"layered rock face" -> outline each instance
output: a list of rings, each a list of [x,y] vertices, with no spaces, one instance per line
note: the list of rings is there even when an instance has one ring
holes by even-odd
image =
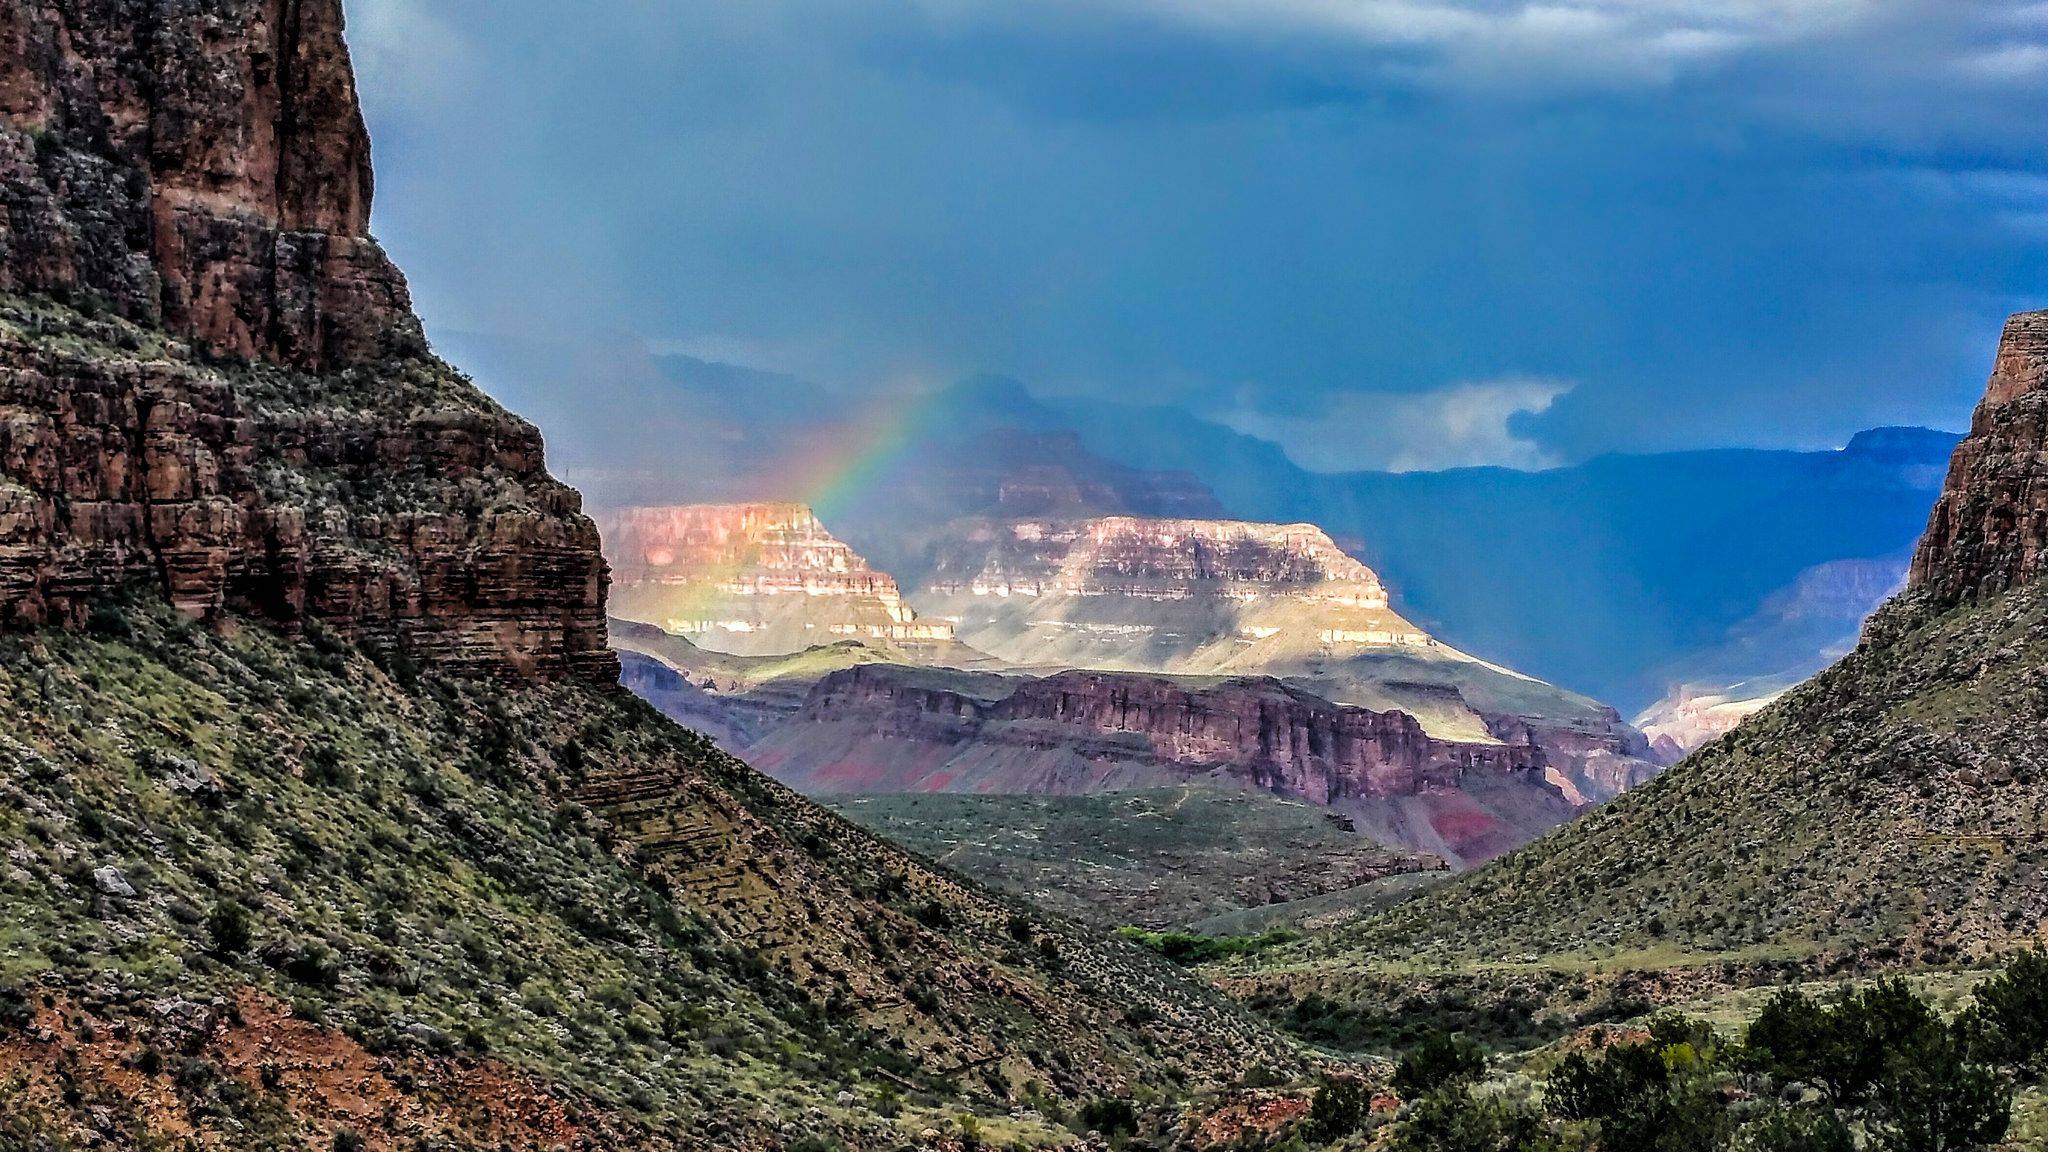
[[[1977,591],[1996,592],[2034,582],[2048,566],[2048,310],[2011,316],[2006,325],[1987,391],[1975,413],[1970,434],[1956,450],[1945,486],[1913,564],[1910,586],[1943,601],[1954,601]]]
[[[356,103],[338,0],[235,0],[203,6],[133,0],[15,1],[0,8],[0,429],[0,619],[20,624],[77,623],[107,594],[151,586],[197,617],[238,610],[294,628],[319,620],[346,636],[448,667],[488,673],[617,675],[603,636],[604,565],[577,495],[545,473],[539,436],[426,352],[401,279],[366,233],[371,193],[367,140]]]
[[[652,623],[710,650],[748,655],[785,654],[850,638],[916,643],[952,641],[955,630],[949,622],[919,619],[903,602],[893,577],[874,569],[845,544],[833,537],[806,506],[795,504],[740,504],[633,508],[603,516],[603,537],[616,577],[611,610],[620,619]]]
[[[933,573],[919,600],[934,615],[957,619],[964,641],[1012,662],[1167,672],[1225,672],[1258,669],[1289,653],[1376,648],[1431,649],[1435,641],[1392,611],[1383,582],[1313,526],[1116,516],[1075,520],[980,521],[964,525],[939,548]]]
[[[107,306],[132,321],[189,338],[209,354],[278,361],[314,371],[424,348],[402,278],[367,233],[373,187],[369,150],[336,0],[229,0],[201,5],[148,0],[18,0],[0,7],[0,170],[8,210],[0,224],[0,288]]]
[[[1461,864],[1487,858],[1568,817],[1573,806],[1547,778],[1546,755],[1529,744],[1465,743],[1433,739],[1412,716],[1340,705],[1275,680],[1256,678],[1196,683],[1128,673],[1070,672],[1039,678],[869,665],[836,672],[819,682],[798,712],[745,749],[751,762],[803,790],[818,794],[911,791],[1073,794],[1204,781],[1247,786],[1352,812],[1380,839],[1432,851]]]

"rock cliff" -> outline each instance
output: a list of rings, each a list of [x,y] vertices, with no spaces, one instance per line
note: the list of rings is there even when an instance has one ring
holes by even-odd
[[[819,682],[798,712],[746,748],[749,761],[807,792],[990,792],[1068,795],[1204,781],[1245,786],[1358,814],[1365,829],[1386,842],[1404,844],[1466,864],[1498,854],[1571,815],[1572,805],[1546,777],[1546,755],[1530,744],[1466,743],[1433,739],[1411,715],[1344,706],[1268,678],[1190,681],[1127,673],[1069,672],[1038,678],[868,665],[833,673]]]
[[[54,3],[0,4],[0,426],[0,619],[16,624],[77,623],[110,593],[151,586],[197,617],[237,610],[294,629],[316,620],[351,640],[476,673],[615,675],[603,635],[604,566],[577,495],[546,474],[539,435],[427,353],[401,277],[366,233],[373,181],[337,0],[237,0],[200,6],[111,0]]]
[[[1943,601],[1953,601],[1977,592],[1997,592],[2033,582],[2048,565],[2048,310],[2011,316],[2006,325],[1987,391],[1975,413],[1969,435],[1956,449],[1945,486],[1913,563],[1910,586]]]
[[[917,644],[942,644],[955,638],[950,622],[921,619],[904,604],[893,577],[877,570],[826,530],[809,508],[798,504],[738,504],[632,508],[603,515],[602,533],[615,575],[612,610],[619,619],[652,623],[710,650],[745,655],[778,655],[851,638]]]
[[[373,187],[368,136],[359,112],[340,5],[326,0],[240,0],[174,5],[138,0],[21,1],[0,8],[0,180],[4,180],[6,212],[0,223],[0,288],[108,308],[130,320],[187,338],[210,355],[277,361],[316,371],[425,349],[402,278],[368,234]]]
[[[1117,516],[1076,520],[981,521],[965,524],[937,551],[937,562],[920,599],[937,615],[957,617],[965,640],[1018,664],[1068,663],[1087,667],[1196,672],[1231,671],[1271,662],[1279,649],[1430,648],[1434,641],[1390,610],[1388,592],[1376,574],[1349,556],[1315,526]]]

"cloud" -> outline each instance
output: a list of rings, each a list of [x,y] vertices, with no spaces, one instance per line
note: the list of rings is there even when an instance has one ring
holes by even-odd
[[[1428,84],[1480,89],[1665,84],[1691,68],[1710,65],[1749,50],[1813,39],[1848,30],[1914,0],[1116,0],[1084,6],[1072,0],[1037,0],[1037,4],[1005,5],[1004,21],[1019,25],[1018,11],[1054,12],[1067,21],[1080,9],[1189,29],[1245,46],[1313,44],[1379,62],[1386,74]],[[957,27],[990,17],[980,0],[928,0],[925,6]]]
[[[1961,62],[1961,69],[1967,76],[1996,83],[2020,83],[2038,81],[2048,76],[2048,44],[2028,42],[2010,42],[1967,55]]]
[[[1422,394],[1394,394],[1348,391],[1329,395],[1321,411],[1279,414],[1242,406],[1222,419],[1236,430],[1279,443],[1296,463],[1315,471],[1334,472],[1363,470],[1430,471],[1461,467],[1498,466],[1532,470],[1558,466],[1562,462],[1518,429],[1522,419],[1543,414],[1574,388],[1571,382],[1529,375],[1509,375],[1488,380],[1463,382]]]

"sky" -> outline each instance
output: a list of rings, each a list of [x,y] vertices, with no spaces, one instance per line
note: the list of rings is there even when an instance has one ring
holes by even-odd
[[[1602,453],[1731,445],[1825,447],[1878,424],[1965,425],[2006,313],[2048,305],[2048,0],[759,0],[717,4],[652,0],[346,0],[380,174],[375,229],[403,266],[435,336],[685,353],[793,375],[890,406],[975,373],[1005,373],[1041,392],[1176,406],[1280,443],[1302,465],[1322,470],[1564,465]],[[565,382],[604,403],[603,367]]]

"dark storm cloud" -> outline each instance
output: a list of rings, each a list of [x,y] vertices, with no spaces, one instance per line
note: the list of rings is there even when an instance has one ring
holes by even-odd
[[[1009,372],[1044,390],[1174,403],[1289,442],[1300,459],[1323,466],[1547,463],[1614,448],[1726,443],[1824,444],[1878,422],[1961,423],[2003,312],[2048,299],[2048,3],[1944,0],[1196,0],[697,3],[349,0],[380,159],[379,231],[410,271],[430,325],[511,336],[604,333],[894,396],[979,371]]]

